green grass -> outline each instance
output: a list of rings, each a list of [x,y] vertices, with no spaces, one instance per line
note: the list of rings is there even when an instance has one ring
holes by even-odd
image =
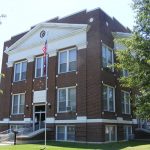
[[[81,150],[85,149],[90,150],[150,150],[150,141],[132,141],[128,142],[122,142],[106,144],[81,144],[77,143],[59,142],[49,142],[47,145],[47,150]],[[18,145],[4,146],[0,146],[0,150],[39,150],[43,148],[45,146],[41,144],[25,144],[23,145]]]

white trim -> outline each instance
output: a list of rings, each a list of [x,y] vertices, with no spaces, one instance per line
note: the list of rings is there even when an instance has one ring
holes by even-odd
[[[88,117],[84,116],[78,116],[77,119],[71,120],[57,120],[53,117],[49,118],[46,119],[46,123],[51,124],[65,124],[69,123],[67,124],[71,123],[69,124],[84,123],[108,123],[123,124],[132,124],[130,125],[134,124],[136,124],[138,123],[134,121],[137,119],[132,119],[131,121],[120,119],[121,120],[117,119],[118,120],[114,119],[99,119],[101,118],[97,119],[85,119]],[[1,121],[0,122],[1,123],[27,123],[29,122],[23,121],[10,121],[9,118],[5,118]]]
[[[5,64],[7,64],[7,67],[13,67],[14,62],[10,61],[9,61]]]
[[[132,119],[133,124],[138,124],[138,123],[137,119]]]
[[[46,118],[46,123],[55,123],[55,118],[53,117],[49,118]]]
[[[58,124],[73,123],[109,123],[124,124],[137,124],[137,122],[135,122],[135,119],[133,119],[130,121],[121,119],[116,118],[118,119],[87,119],[87,117],[85,116],[78,116],[77,119],[71,120],[56,120],[56,119],[52,117],[53,118],[47,118],[46,122],[51,124],[54,123]]]
[[[28,124],[33,122],[34,121],[27,122],[23,120],[24,121],[12,121],[8,120],[10,121],[0,121],[0,124]]]
[[[32,56],[25,58],[29,61],[27,62],[33,62],[34,60],[34,56]]]
[[[24,118],[24,122],[32,122],[32,118]]]
[[[77,116],[77,122],[79,123],[82,122],[80,123],[84,122],[87,122],[87,117],[85,116]]]

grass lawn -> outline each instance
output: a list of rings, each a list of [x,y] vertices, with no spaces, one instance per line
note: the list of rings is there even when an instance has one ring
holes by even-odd
[[[81,150],[85,149],[90,150],[150,150],[150,141],[132,141],[128,142],[122,142],[106,144],[83,144],[75,143],[57,142],[49,142],[47,145],[47,150]],[[43,146],[42,144],[25,144],[23,145],[19,145],[13,146],[15,145],[7,146],[0,146],[0,150],[40,150],[44,147]]]

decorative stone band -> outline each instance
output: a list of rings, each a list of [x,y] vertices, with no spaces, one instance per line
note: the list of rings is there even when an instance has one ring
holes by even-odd
[[[87,117],[85,116],[81,116],[79,117],[78,115],[77,119],[71,120],[57,120],[53,117],[45,119],[47,120],[45,121],[49,124],[67,124],[65,123],[69,124],[84,123],[106,123],[121,124],[137,124],[137,119],[133,119],[129,121],[130,120],[123,120],[123,118],[119,117],[116,119],[101,119],[103,118],[97,119],[87,119]],[[11,121],[7,118],[6,118],[4,119],[2,120],[4,121],[0,121],[0,124],[7,124],[9,123],[14,124],[18,124],[16,123],[20,124],[33,123],[32,119],[30,118],[24,118],[24,120],[22,121]]]

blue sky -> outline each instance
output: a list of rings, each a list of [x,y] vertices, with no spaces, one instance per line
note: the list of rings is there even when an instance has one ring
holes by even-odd
[[[32,26],[36,24],[57,16],[62,17],[64,17],[73,13],[86,9],[90,11],[91,10],[99,7],[105,11],[109,16],[113,17],[113,16],[123,24],[123,25],[132,29],[134,22],[134,14],[130,6],[132,2],[132,0],[0,0],[0,15],[3,14],[7,14],[7,18],[0,20],[3,22],[0,26],[0,67],[1,69],[1,64],[3,47],[3,43],[11,38],[11,36],[18,34],[27,30]]]

